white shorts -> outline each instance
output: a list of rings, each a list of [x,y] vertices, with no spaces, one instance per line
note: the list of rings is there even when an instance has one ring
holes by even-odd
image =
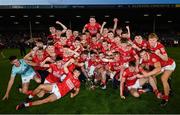
[[[94,75],[95,66],[90,66],[90,68],[88,74],[90,76]]]
[[[61,93],[60,95],[59,89],[57,85],[58,84],[53,83],[55,84],[52,84],[53,87],[51,92],[49,93],[54,94],[55,94],[58,100],[59,99],[61,98]]]
[[[128,90],[133,89],[131,88],[135,89],[142,88],[142,86],[140,84],[139,79],[137,79],[134,85],[128,86]]]
[[[176,67],[176,63],[174,61],[172,64],[164,67],[162,67],[161,72],[164,72],[166,70],[174,71]]]
[[[46,79],[45,78],[44,84],[48,83],[48,84],[52,83],[50,82]]]
[[[34,71],[30,76],[22,77],[21,76],[22,82],[23,83],[29,83],[31,79],[33,79],[36,74]]]
[[[85,63],[85,69],[89,68],[88,67],[88,61],[85,61],[84,65]]]

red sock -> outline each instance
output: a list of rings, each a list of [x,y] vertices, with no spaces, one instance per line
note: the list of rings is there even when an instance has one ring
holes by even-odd
[[[169,100],[169,96],[165,95],[163,95],[162,98],[163,99],[167,101]]]
[[[33,94],[33,90],[29,95],[28,98],[32,98],[36,95]]]
[[[155,90],[152,91],[157,95],[159,92],[156,88]]]
[[[26,93],[26,95],[28,95],[32,94],[32,90],[28,90]]]
[[[30,95],[35,96],[32,91],[30,94]]]
[[[29,106],[32,106],[32,102],[29,102]]]

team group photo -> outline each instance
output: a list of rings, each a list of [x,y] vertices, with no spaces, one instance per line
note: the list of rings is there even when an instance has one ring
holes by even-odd
[[[107,0],[106,2],[96,1],[69,1],[64,0],[60,3],[54,1],[48,2],[46,0],[41,3],[41,1],[21,2],[15,1],[0,1],[0,47],[1,51],[0,60],[0,114],[59,114],[171,114],[176,114],[180,113],[179,107],[180,92],[179,88],[180,80],[179,76],[180,54],[180,32],[179,1],[174,0],[170,2],[166,1],[156,1],[151,0],[147,2],[146,0],[138,1],[120,1]]]

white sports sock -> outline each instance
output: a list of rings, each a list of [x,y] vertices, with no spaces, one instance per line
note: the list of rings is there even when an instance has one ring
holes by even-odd
[[[30,99],[34,97],[31,95],[30,94],[28,98],[30,98]]]
[[[29,107],[30,104],[28,103],[23,104],[26,106],[24,107]]]

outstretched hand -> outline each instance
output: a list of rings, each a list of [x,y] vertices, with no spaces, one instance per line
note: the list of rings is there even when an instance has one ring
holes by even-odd
[[[103,25],[104,25],[108,22],[103,22],[102,26]]]
[[[4,100],[8,100],[9,95],[5,94],[5,96],[1,99]]]
[[[115,17],[113,21],[115,22],[118,22],[118,19],[116,18]]]
[[[56,21],[56,24],[60,24],[60,21]]]
[[[120,95],[121,99],[125,99],[125,96],[121,96]]]
[[[72,94],[71,92],[70,97],[73,98],[74,96],[73,92]]]

